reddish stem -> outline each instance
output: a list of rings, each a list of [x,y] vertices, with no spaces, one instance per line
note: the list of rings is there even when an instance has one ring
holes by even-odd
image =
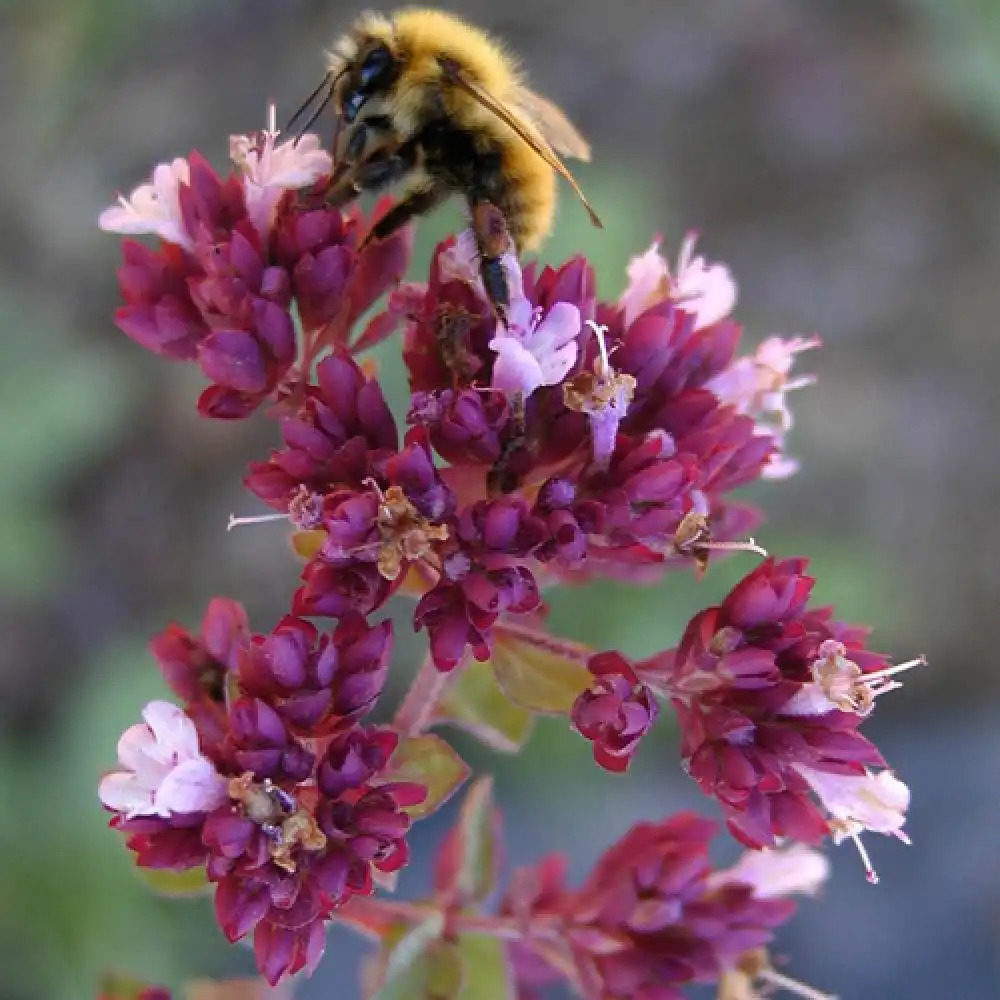
[[[449,928],[456,934],[474,933],[487,935],[508,941],[535,939],[561,940],[564,930],[560,921],[553,917],[533,919],[526,925],[512,918],[473,914],[465,912],[451,912],[448,922]],[[415,924],[434,916],[442,908],[430,902],[408,902],[360,896],[352,896],[336,914],[334,918],[358,929],[367,926],[371,927],[402,921]]]
[[[432,657],[427,654],[397,710],[393,724],[403,737],[413,737],[421,734],[429,725],[433,712],[445,689],[461,665],[449,673],[443,673],[435,667]]]

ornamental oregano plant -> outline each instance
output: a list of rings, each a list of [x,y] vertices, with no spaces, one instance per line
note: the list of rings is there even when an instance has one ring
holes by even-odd
[[[165,870],[213,892],[217,921],[229,941],[251,939],[259,973],[273,986],[318,966],[331,922],[354,928],[379,943],[362,976],[362,996],[382,1000],[529,1000],[560,979],[586,1000],[673,1000],[690,983],[714,983],[723,1000],[748,1000],[778,987],[807,998],[825,996],[776,970],[766,949],[801,893],[815,892],[828,872],[818,844],[854,840],[870,881],[877,880],[860,837],[867,830],[901,839],[909,792],[858,728],[903,669],[865,647],[866,631],[811,603],[806,559],[769,557],[745,536],[759,515],[731,494],[756,478],[783,479],[797,468],[784,449],[792,421],[785,396],[812,379],[789,375],[795,356],[818,340],[768,338],[750,355],[737,354],[736,287],[726,267],[697,256],[689,234],[673,267],[654,244],[630,263],[620,299],[599,301],[590,264],[580,255],[555,268],[503,260],[513,297],[505,322],[497,321],[484,294],[471,232],[437,246],[426,283],[403,283],[413,242],[408,230],[364,245],[373,216],[329,206],[322,195],[332,162],[314,135],[281,144],[270,129],[230,140],[231,171],[220,176],[199,153],[155,167],[152,178],[100,216],[103,230],[157,237],[155,244],[124,240],[117,327],[162,358],[197,363],[209,383],[196,404],[204,418],[234,420],[259,412],[276,420],[282,445],[247,470],[245,486],[288,524],[302,580],[280,622],[251,624],[236,599],[212,599],[196,632],[173,623],[151,641],[152,654],[176,700],[151,702],[118,742],[118,767],[100,781],[99,797],[140,868]],[[746,852],[734,866],[717,871],[707,859],[716,824],[690,813],[652,817],[609,846],[582,884],[568,884],[559,855],[504,875],[500,824],[488,776],[475,779],[446,736],[457,725],[499,752],[515,753],[527,739],[533,714],[562,714],[581,737],[581,758],[622,773],[664,706],[676,712],[681,761]],[[722,602],[695,615],[674,646],[637,663],[616,650],[592,650],[548,631],[542,591],[605,577],[642,584],[671,571],[702,575],[718,553],[737,549],[750,569]],[[392,894],[411,828],[467,785],[455,825],[439,846],[430,898],[405,902]],[[404,428],[397,425],[365,350],[395,336],[411,388]],[[412,627],[427,636],[427,655],[417,670],[393,657],[393,630],[383,606],[396,593],[413,597]],[[413,675],[390,726],[368,720],[390,670]],[[189,997],[257,997],[255,982],[192,986]],[[165,991],[109,977],[104,997],[166,997]]]

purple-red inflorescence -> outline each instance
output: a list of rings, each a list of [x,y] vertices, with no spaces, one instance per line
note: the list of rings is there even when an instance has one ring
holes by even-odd
[[[369,626],[361,616],[345,617],[332,633],[322,633],[310,623],[288,616],[268,635],[248,634],[242,608],[217,599],[209,608],[200,640],[173,625],[153,641],[154,653],[185,706],[184,711],[159,701],[147,709],[147,725],[132,727],[118,746],[122,769],[102,782],[102,800],[117,814],[113,821],[143,867],[179,870],[204,865],[215,887],[216,911],[222,929],[232,941],[252,932],[260,970],[273,983],[287,973],[314,967],[323,950],[325,920],[354,893],[371,893],[376,874],[396,871],[408,858],[404,837],[411,822],[404,809],[425,797],[423,786],[392,781],[385,772],[399,736],[392,730],[363,724],[385,681],[391,647],[390,623]]]
[[[886,765],[877,748],[857,731],[879,692],[890,689],[883,677],[889,666],[885,658],[864,648],[867,630],[835,621],[832,608],[808,605],[814,580],[806,574],[806,559],[766,560],[742,579],[719,605],[702,611],[688,624],[679,646],[658,658],[663,685],[672,692],[681,723],[683,760],[693,779],[723,805],[731,832],[750,847],[772,846],[782,837],[814,844],[831,832],[831,820],[854,819],[862,827],[895,833],[863,818],[870,810],[857,801],[855,811],[845,814],[841,797],[862,795],[869,767]]]
[[[289,612],[268,634],[253,634],[241,605],[219,597],[210,604],[198,636],[174,625],[152,640],[153,653],[180,706],[153,701],[119,742],[119,768],[101,781],[101,798],[140,866],[177,870],[204,866],[223,931],[233,941],[252,933],[258,966],[270,983],[318,963],[330,916],[406,863],[410,809],[427,795],[422,783],[398,780],[390,761],[402,734],[368,720],[389,674],[393,628],[373,617],[396,592],[416,597],[411,624],[427,633],[432,665],[442,674],[492,656],[498,623],[523,614],[537,627],[545,585],[604,577],[648,582],[674,566],[703,570],[711,552],[736,540],[758,516],[730,493],[760,477],[779,478],[795,470],[783,447],[792,418],[784,394],[810,380],[789,378],[793,356],[817,341],[770,339],[752,356],[737,357],[736,288],[725,267],[694,256],[689,236],[674,274],[655,244],[629,265],[627,286],[617,303],[598,300],[591,264],[578,255],[559,267],[521,266],[510,252],[501,261],[512,299],[501,321],[484,291],[471,232],[436,246],[427,284],[399,285],[411,254],[408,229],[380,241],[365,239],[373,219],[323,200],[332,162],[313,135],[279,145],[272,130],[231,139],[232,172],[222,177],[198,154],[167,164],[100,218],[105,230],[160,237],[156,248],[125,240],[116,323],[130,338],[162,357],[198,363],[209,383],[197,405],[205,417],[242,418],[261,407],[280,420],[282,444],[246,474],[247,489],[291,525],[303,569]],[[611,651],[589,657],[590,688],[579,694],[570,716],[603,768],[623,772],[658,714],[657,694],[671,697],[681,717],[684,759],[699,784],[723,803],[732,832],[750,846],[901,830],[907,790],[886,771],[877,750],[855,730],[876,694],[896,686],[883,659],[864,650],[863,634],[806,605],[811,584],[801,560],[767,561],[690,624],[678,648],[639,663]],[[671,1000],[684,983],[715,980],[742,955],[763,947],[792,905],[712,873],[706,857],[711,824],[683,815],[635,828],[602,858],[582,890],[566,891],[556,862],[542,864],[534,888],[510,895],[504,913],[561,927],[578,984],[589,997]],[[400,429],[373,366],[355,357],[399,329],[410,395]],[[532,950],[530,935],[511,951],[523,995],[553,971],[552,954]]]

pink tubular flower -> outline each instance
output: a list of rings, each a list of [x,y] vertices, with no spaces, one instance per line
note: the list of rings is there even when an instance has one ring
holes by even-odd
[[[813,384],[816,376],[807,375],[791,379],[789,375],[796,354],[821,346],[819,337],[789,338],[771,337],[760,344],[754,355],[738,358],[724,371],[707,382],[706,387],[715,393],[721,400],[754,419],[756,432],[770,436],[778,446],[761,473],[764,478],[775,479],[787,478],[797,470],[797,463],[782,453],[786,436],[793,426],[793,418],[785,397],[788,392]]]
[[[266,238],[273,222],[278,202],[286,191],[309,187],[330,173],[332,166],[330,154],[321,147],[319,138],[312,133],[278,144],[275,120],[275,105],[269,106],[269,121],[267,129],[250,135],[234,135],[230,137],[230,159],[244,175],[244,192],[248,215],[261,237]]]
[[[869,831],[893,836],[907,845],[911,841],[902,829],[910,799],[909,788],[887,769],[874,773],[865,769],[862,774],[829,773],[800,765],[797,769],[829,814],[832,839],[838,844],[849,838],[854,842],[865,865],[868,882],[878,883],[878,877],[859,837],[862,832]]]
[[[179,203],[179,185],[188,183],[190,173],[188,160],[176,157],[170,164],[161,164],[154,168],[151,181],[141,184],[132,191],[129,197],[119,196],[119,203],[104,210],[99,217],[98,224],[103,231],[130,235],[153,234],[168,242],[192,251],[195,239],[186,228]]]
[[[110,773],[100,782],[99,795],[106,808],[121,813],[127,818],[142,816],[170,817],[176,814],[203,813],[213,810],[226,800],[226,782],[209,759],[200,753],[196,727],[180,708],[163,701],[152,701],[143,710],[144,724],[137,724],[125,731],[118,743],[118,758],[123,770]]]
[[[619,425],[625,416],[635,390],[636,380],[632,375],[616,373],[610,363],[605,337],[608,328],[588,321],[598,343],[599,355],[595,360],[593,373],[582,372],[564,384],[564,403],[567,408],[585,413],[590,423],[592,450],[594,465],[599,468],[607,467],[615,447]]]
[[[522,298],[510,303],[507,328],[499,331],[488,346],[498,355],[493,369],[492,386],[514,396],[529,397],[539,386],[560,384],[576,361],[578,350],[576,339],[581,329],[580,313],[576,306],[566,302],[558,302],[543,316],[540,310],[533,310],[530,301]]]
[[[599,765],[612,772],[621,772],[627,769],[642,737],[650,730],[658,714],[659,706],[650,688],[640,682],[628,660],[618,652],[606,652],[593,655],[588,662],[588,668],[594,676],[594,685],[578,697],[571,712],[572,723],[584,737],[594,743],[594,759]]]
[[[659,239],[654,242],[646,253],[632,259],[627,270],[629,283],[618,304],[624,315],[625,324],[629,324],[652,306],[667,299],[671,300],[687,313],[694,317],[696,330],[707,328],[727,317],[735,305],[738,290],[725,264],[707,264],[702,256],[693,256],[697,233],[687,233],[682,243],[675,272],[671,274],[669,265],[659,251]]]

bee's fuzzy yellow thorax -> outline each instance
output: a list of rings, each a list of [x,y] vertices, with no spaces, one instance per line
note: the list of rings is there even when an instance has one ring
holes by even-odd
[[[435,77],[440,75],[438,60],[442,56],[453,60],[464,68],[487,90],[498,97],[504,96],[519,79],[513,60],[502,48],[484,33],[450,14],[436,10],[408,8],[397,13],[393,19],[395,39],[409,70],[422,76]]]

